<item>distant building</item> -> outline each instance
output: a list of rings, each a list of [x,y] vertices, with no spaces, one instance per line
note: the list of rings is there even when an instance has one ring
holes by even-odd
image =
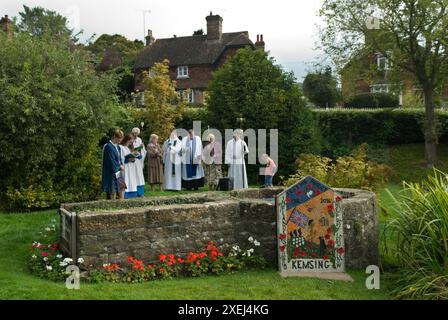
[[[14,26],[13,22],[9,19],[8,15],[6,15],[0,19],[0,30],[6,33],[8,38],[12,38],[13,36]]]
[[[254,44],[249,38],[248,31],[244,31],[228,33],[222,33],[222,17],[218,15],[213,15],[210,11],[210,15],[206,17],[207,25],[207,35],[200,34],[191,36],[160,39],[155,40],[151,30],[148,30],[148,34],[146,38],[146,48],[139,53],[134,64],[135,78],[135,90],[142,91],[141,80],[143,71],[147,71],[157,62],[162,62],[165,58],[170,61],[169,71],[171,79],[176,81],[177,85],[177,90],[181,93],[186,90],[190,89],[188,100],[190,104],[199,104],[204,102],[204,92],[207,90],[209,82],[212,78],[212,73],[217,69],[224,64],[227,59],[235,54],[238,49],[248,46],[252,48],[264,48],[263,35],[257,35],[257,42]]]

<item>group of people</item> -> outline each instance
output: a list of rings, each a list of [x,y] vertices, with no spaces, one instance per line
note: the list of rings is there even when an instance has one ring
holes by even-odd
[[[190,190],[197,190],[207,184],[210,190],[215,190],[222,175],[222,147],[213,134],[208,134],[208,144],[203,148],[201,137],[195,136],[193,129],[188,131],[188,135],[181,139],[177,135],[175,130],[171,132],[170,136],[161,146],[158,141],[159,137],[155,134],[151,134],[149,144],[145,147],[141,138],[139,128],[133,128],[130,134],[124,135],[120,129],[115,130],[109,142],[104,145],[102,160],[102,189],[107,195],[107,199],[126,199],[143,196],[145,182],[143,170],[146,158],[148,165],[148,182],[153,192],[157,187],[161,190],[179,191],[183,188]],[[228,176],[233,179],[233,189],[243,189],[248,188],[247,172],[244,158],[249,152],[248,146],[243,139],[243,133],[242,129],[236,129],[232,138],[227,144],[225,152],[225,163],[229,165]],[[276,164],[266,153],[261,160],[266,163],[265,176],[265,187],[272,187],[272,178],[276,171]]]

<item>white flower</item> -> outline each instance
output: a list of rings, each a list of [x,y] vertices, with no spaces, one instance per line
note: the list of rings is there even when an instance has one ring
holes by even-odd
[[[221,239],[219,240],[221,243],[225,241],[224,240],[223,238],[219,238]]]
[[[251,235],[248,239],[249,242],[253,242],[254,240],[254,239]]]
[[[45,257],[44,256],[43,261],[47,262],[45,261],[48,261],[48,259],[49,258]]]
[[[49,232],[50,231],[52,230],[48,227],[44,229],[46,230],[45,231]]]
[[[256,240],[254,242],[255,247],[256,246],[260,246],[260,242]]]
[[[103,264],[103,268],[105,268],[109,266],[111,264]]]
[[[78,258],[77,262],[79,263],[77,264],[81,264],[84,263],[84,259],[81,257],[82,258]]]
[[[55,256],[59,259],[60,259],[64,256],[62,254],[58,254]]]
[[[348,223],[346,226],[346,229],[350,229],[351,227]]]
[[[63,261],[62,262],[61,261],[59,265],[62,267],[64,267],[68,265],[68,263]]]
[[[231,248],[235,251],[238,252],[240,252],[241,251],[239,246],[235,245]]]
[[[66,263],[66,264],[74,262],[73,261],[73,259],[71,258],[66,258],[62,261]]]
[[[38,257],[36,255],[32,255],[32,259],[36,259]]]
[[[49,272],[50,271],[52,270],[52,266],[48,265],[47,264],[46,268]]]

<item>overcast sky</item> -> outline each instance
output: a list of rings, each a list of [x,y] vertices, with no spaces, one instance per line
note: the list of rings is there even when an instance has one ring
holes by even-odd
[[[206,16],[210,11],[223,17],[223,32],[248,31],[251,39],[255,42],[257,34],[263,34],[267,49],[276,60],[280,64],[287,70],[292,70],[300,82],[320,54],[315,50],[315,45],[318,40],[316,24],[320,22],[317,13],[322,0],[260,0],[256,1],[248,0],[192,0],[188,1],[182,0],[71,0],[0,0],[0,15],[16,16],[22,9],[23,4],[30,6],[41,6],[58,12],[68,17],[74,26],[84,30],[85,40],[94,34],[121,34],[130,39],[143,39],[144,33],[144,15],[146,29],[152,29],[155,38],[161,38],[192,35],[193,31],[201,28],[206,31]],[[144,13],[143,9],[152,11]]]

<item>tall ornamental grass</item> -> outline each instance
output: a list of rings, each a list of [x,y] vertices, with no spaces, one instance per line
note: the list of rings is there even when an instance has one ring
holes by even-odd
[[[448,299],[448,175],[435,169],[434,172],[421,183],[404,183],[404,189],[398,201],[390,192],[393,199],[392,212],[395,218],[390,223],[388,227],[393,235],[395,254],[400,267],[401,276],[395,293],[398,298],[405,299]]]

